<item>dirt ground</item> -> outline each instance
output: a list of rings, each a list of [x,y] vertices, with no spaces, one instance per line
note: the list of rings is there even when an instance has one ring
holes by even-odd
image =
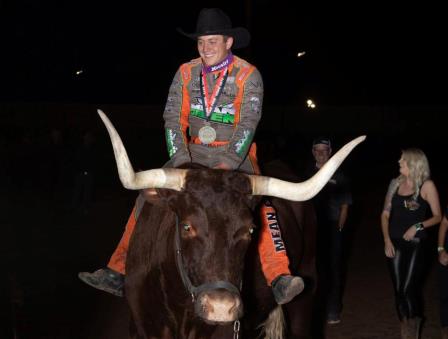
[[[33,339],[119,339],[127,337],[129,314],[124,300],[92,289],[78,280],[76,272],[96,269],[104,265],[118,240],[136,194],[120,190],[114,192],[98,189],[93,206],[87,213],[70,209],[66,205],[67,197],[62,196],[52,199],[24,190],[7,199],[2,195],[2,204],[8,212],[2,215],[3,245],[1,249],[4,259],[2,271],[7,274],[2,280],[10,292],[4,300],[2,311],[7,316],[2,328],[4,335],[0,338]],[[377,189],[373,188],[368,194],[355,194],[355,202],[350,225],[353,238],[350,244],[351,252],[348,262],[348,271],[342,323],[326,328],[327,339],[394,339],[399,337],[398,324],[394,309],[392,289],[383,252],[379,224],[379,219],[383,190],[382,186]],[[426,317],[422,338],[439,339],[438,304],[438,292],[436,264],[428,268],[430,273],[424,288]]]

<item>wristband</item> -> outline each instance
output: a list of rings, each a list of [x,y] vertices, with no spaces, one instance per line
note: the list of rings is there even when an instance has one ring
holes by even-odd
[[[419,222],[419,223],[414,224],[415,229],[416,227],[417,232],[423,230],[424,228],[423,223]]]
[[[446,249],[442,246],[438,246],[437,249],[438,253],[440,253]]]

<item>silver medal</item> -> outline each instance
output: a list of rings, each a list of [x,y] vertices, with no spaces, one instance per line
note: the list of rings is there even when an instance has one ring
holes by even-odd
[[[203,144],[209,144],[215,141],[216,139],[216,132],[214,128],[208,125],[206,125],[199,129],[198,136],[200,140]]]

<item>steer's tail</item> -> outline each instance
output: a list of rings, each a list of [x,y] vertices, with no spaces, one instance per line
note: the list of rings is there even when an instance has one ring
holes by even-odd
[[[262,328],[261,338],[270,339],[283,339],[284,335],[285,321],[283,311],[281,306],[277,306],[276,308],[271,311],[266,321],[259,326]]]

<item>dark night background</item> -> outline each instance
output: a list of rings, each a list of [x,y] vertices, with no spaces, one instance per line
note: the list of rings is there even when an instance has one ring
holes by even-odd
[[[300,102],[310,94],[325,105],[377,105],[444,104],[444,87],[440,85],[447,75],[445,43],[446,25],[441,7],[435,3],[399,5],[380,1],[362,4],[283,1],[230,1],[221,7],[231,14],[234,24],[249,27],[253,36],[251,48],[239,52],[260,68],[266,83],[266,103],[292,104]],[[2,0],[0,4],[2,53],[1,100],[17,102],[28,101],[98,102],[163,104],[171,78],[180,63],[196,56],[194,45],[186,38],[176,32],[176,26],[188,31],[194,31],[198,8],[220,4],[214,1],[177,4],[167,1],[154,4],[134,1],[125,4],[105,1],[60,1]],[[299,60],[295,57],[299,51],[307,51],[306,56]],[[80,76],[74,75],[79,68],[85,72]]]
[[[368,139],[347,159],[344,167],[352,178],[355,198],[370,206],[370,211],[379,219],[383,196],[390,178],[398,174],[397,162],[403,147],[414,146],[422,148],[427,155],[444,207],[447,184],[444,169],[446,146],[447,81],[446,16],[441,4],[429,1],[416,4],[401,4],[383,1],[348,3],[305,2],[276,0],[202,1],[176,3],[168,1],[150,2],[0,0],[0,147],[1,161],[2,247],[2,306],[0,310],[7,339],[13,324],[21,331],[20,338],[95,338],[86,328],[97,308],[92,304],[111,301],[77,281],[76,272],[103,267],[119,238],[136,193],[123,190],[118,181],[109,139],[96,114],[96,108],[104,108],[122,136],[135,168],[160,167],[167,159],[164,142],[162,114],[171,79],[180,64],[197,56],[195,43],[176,32],[176,26],[194,32],[197,13],[201,7],[222,7],[230,16],[235,26],[246,26],[252,33],[252,46],[234,52],[257,66],[263,76],[265,87],[264,114],[257,133],[261,162],[268,159],[272,148],[299,173],[311,158],[311,139],[324,133],[333,139],[335,150],[355,136],[366,134]],[[88,212],[82,214],[72,203],[76,172],[85,164],[95,173],[93,204]],[[81,137],[90,132],[93,142],[87,156],[81,152]],[[51,144],[52,131],[61,134],[61,143]],[[305,105],[310,97],[318,107],[313,110]],[[355,212],[352,223],[361,221],[363,216]],[[302,58],[296,58],[300,51],[307,52]],[[367,202],[365,192],[373,192]],[[51,333],[49,327],[60,328]]]

